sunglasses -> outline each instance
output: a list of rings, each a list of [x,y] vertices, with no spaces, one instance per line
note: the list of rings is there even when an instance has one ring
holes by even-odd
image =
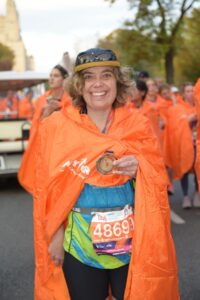
[[[108,49],[97,48],[93,48],[83,52],[79,53],[76,60],[75,65],[75,69],[74,67],[75,72],[78,72],[82,70],[86,69],[90,67],[97,66],[113,66],[118,67],[121,65],[120,64],[115,54],[112,50]]]
[[[113,52],[108,50],[102,53],[97,53],[93,52],[91,53],[87,53],[79,54],[76,61],[76,65],[84,64],[89,63],[102,61],[117,61],[117,59]]]

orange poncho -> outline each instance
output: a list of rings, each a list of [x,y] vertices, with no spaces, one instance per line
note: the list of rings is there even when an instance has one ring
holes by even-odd
[[[176,258],[170,231],[170,213],[167,195],[167,178],[156,138],[147,119],[136,111],[129,112],[126,108],[116,108],[114,118],[108,133],[102,135],[86,114],[79,114],[78,110],[71,106],[53,114],[42,122],[39,135],[35,142],[35,148],[37,152],[35,159],[35,180],[32,189],[34,197],[34,231],[36,264],[35,287],[35,300],[70,300],[67,288],[61,267],[55,267],[48,254],[48,243],[61,224],[65,222],[70,211],[80,194],[85,183],[101,186],[121,185],[129,179],[125,176],[113,175],[102,176],[96,169],[96,160],[107,150],[113,150],[116,157],[133,154],[137,157],[139,164],[136,181],[135,212],[135,229],[133,239],[133,248],[124,299],[129,300],[175,300],[179,300],[177,273]]]
[[[183,175],[189,171],[192,167],[194,162],[194,148],[192,136],[192,131],[189,124],[188,118],[190,114],[195,112],[195,108],[186,103],[178,104],[169,108],[168,113],[168,121],[165,128],[166,132],[164,143],[165,152],[164,153],[165,157],[164,158],[167,166],[173,169],[173,175],[174,179],[181,179]]]
[[[197,176],[198,183],[199,189],[200,191],[200,125],[198,121],[197,131],[196,148],[196,154],[195,169]],[[194,91],[194,95],[196,103],[197,112],[198,118],[199,121],[200,119],[200,78],[199,78],[195,86]]]
[[[173,103],[172,101],[168,101],[164,99],[160,96],[157,96],[156,102],[152,102],[147,99],[143,102],[141,108],[140,106],[139,111],[150,120],[150,122],[155,133],[158,138],[159,143],[161,148],[161,151],[163,152],[165,151],[163,143],[163,141],[165,138],[165,125],[167,121],[168,115],[168,110],[172,105],[173,107]],[[135,107],[133,102],[129,101],[127,104],[127,107],[129,110],[138,109],[138,108]],[[161,120],[164,124],[164,128],[162,130],[160,127],[160,122]]]
[[[0,99],[0,111],[1,113],[5,113],[7,112],[8,114],[4,116],[3,114],[0,114],[0,119],[7,117],[11,119],[14,119],[18,117],[18,108],[19,102],[16,96],[13,96],[12,98],[11,107],[9,107],[9,99],[7,97],[3,99]],[[10,111],[10,115],[9,113]]]
[[[162,151],[163,149],[163,135],[164,133],[160,126],[161,119],[165,124],[165,117],[163,113],[164,110],[166,110],[165,105],[165,101],[159,96],[157,96],[157,98],[155,102],[149,101],[147,98],[143,103],[143,104],[141,108],[141,111],[150,121],[154,131],[158,139],[161,149]]]
[[[23,187],[30,192],[32,192],[33,181],[34,175],[34,165],[35,163],[33,158],[35,151],[35,144],[38,131],[41,120],[41,114],[43,109],[47,103],[47,99],[48,97],[51,93],[51,91],[47,91],[47,92],[37,99],[35,105],[35,110],[34,115],[32,121],[28,146],[22,158],[22,160],[20,168],[18,172],[18,178],[19,182],[23,182]],[[61,106],[64,105],[66,106],[71,105],[71,100],[68,94],[64,93],[61,99]]]
[[[33,117],[34,109],[33,103],[26,97],[25,97],[19,101],[18,116],[19,118],[23,118],[30,119]]]

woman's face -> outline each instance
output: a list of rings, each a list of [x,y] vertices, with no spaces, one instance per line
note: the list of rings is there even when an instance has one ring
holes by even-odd
[[[166,100],[171,100],[171,90],[167,88],[163,88],[160,93],[161,97],[162,97]]]
[[[158,92],[158,88],[155,82],[156,81],[154,81],[150,79],[146,81],[146,82],[148,89],[148,95],[151,96],[157,96]]]
[[[193,105],[194,103],[194,95],[193,97],[194,90],[194,86],[192,85],[186,85],[184,88],[183,93],[183,97],[186,102],[188,102]]]
[[[49,81],[50,88],[55,89],[63,87],[63,83],[64,79],[60,71],[56,68],[52,69],[52,70],[50,74]]]
[[[93,110],[99,111],[100,110],[102,111],[107,110],[111,108],[114,101],[115,101],[117,93],[117,87],[115,75],[114,75],[112,67],[108,67],[104,66],[106,67],[92,67],[87,69],[83,71],[83,78],[84,82],[83,91],[83,97],[86,103],[87,108]]]
[[[142,106],[143,98],[143,97],[145,94],[145,92],[143,91],[138,90],[140,89],[135,88],[132,92],[131,100],[134,104],[136,108],[138,108]]]

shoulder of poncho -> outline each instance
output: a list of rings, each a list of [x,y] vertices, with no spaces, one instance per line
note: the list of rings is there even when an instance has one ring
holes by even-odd
[[[142,123],[147,121],[148,119],[142,112],[138,110],[128,111],[127,108],[124,107],[124,113],[125,111],[123,118],[119,121],[123,121],[122,122],[125,120],[126,120],[130,122]]]
[[[54,112],[49,116],[41,121],[41,127],[44,128],[50,127],[51,128],[57,128],[63,125],[63,123],[66,123],[67,121],[67,119],[61,111],[56,111]]]
[[[41,95],[35,99],[35,102],[40,101],[42,99],[47,97],[48,95],[49,97],[50,91],[51,90],[49,90],[45,92]]]
[[[180,110],[184,108],[184,105],[180,103],[178,103],[174,105],[168,108],[170,109],[167,111],[171,112]]]
[[[138,127],[151,126],[150,123],[149,118],[145,116],[142,112],[138,111],[137,111],[132,114],[128,115],[126,118],[127,121],[130,122],[130,125]]]
[[[199,78],[196,83],[194,87],[194,92],[196,93],[200,93],[200,78]]]
[[[70,114],[68,115],[61,110],[62,111],[57,111],[53,113],[53,114],[46,118],[41,122],[41,127],[53,131],[58,129],[62,130],[62,128],[67,127],[68,123],[72,123],[76,124],[76,122],[80,122],[81,121],[76,119],[75,123],[74,120],[70,118]],[[124,116],[117,121],[117,124],[121,125],[128,129],[132,127],[136,129],[140,129],[142,130],[146,127],[150,126],[150,122],[149,122],[148,118],[141,113],[136,111],[136,112],[129,113],[125,111],[125,112]]]

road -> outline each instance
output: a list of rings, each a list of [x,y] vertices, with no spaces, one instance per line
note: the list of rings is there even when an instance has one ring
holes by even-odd
[[[170,197],[170,205],[172,210],[185,221],[185,224],[179,225],[172,222],[172,231],[176,249],[179,271],[179,282],[180,288],[181,300],[200,300],[200,209],[194,209],[184,210],[181,208],[181,204],[182,194],[180,188],[180,183],[176,181],[175,186],[175,195]],[[193,192],[193,185],[190,177],[190,195],[192,198]]]
[[[33,272],[34,266],[33,243],[32,212],[32,201],[30,196],[22,190],[15,179],[10,179],[5,182],[0,180],[0,270],[0,300],[33,300]],[[172,231],[175,243],[179,268],[179,280],[181,300],[200,300],[200,209],[181,210],[181,200],[182,196],[179,183],[175,183],[175,195],[170,197],[170,203],[172,210],[175,214],[175,222],[181,218],[184,224],[176,224],[172,220]],[[193,188],[191,181],[191,195]],[[154,300],[163,300],[161,299],[151,299]]]

